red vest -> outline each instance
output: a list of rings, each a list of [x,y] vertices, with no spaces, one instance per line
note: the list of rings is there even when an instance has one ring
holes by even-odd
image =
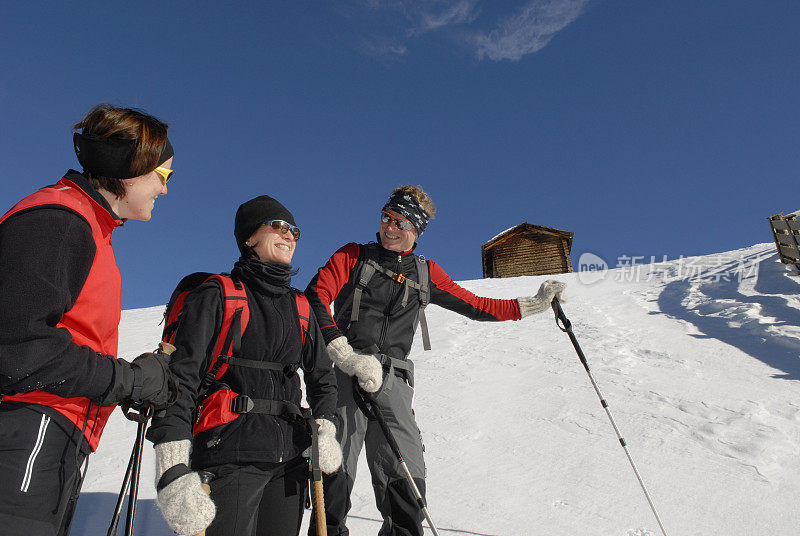
[[[75,344],[87,346],[99,353],[116,356],[118,348],[118,328],[121,312],[121,279],[111,244],[111,232],[123,222],[116,219],[104,208],[70,180],[63,178],[55,185],[43,188],[20,201],[0,219],[0,224],[13,214],[33,207],[45,205],[62,205],[78,213],[90,224],[96,251],[90,271],[78,297],[72,308],[65,312],[56,328],[68,329]],[[96,449],[103,429],[115,406],[89,406],[90,402],[87,397],[75,397],[65,398],[40,390],[7,396],[3,399],[48,406],[60,412],[82,430],[86,421],[85,435],[92,450]]]

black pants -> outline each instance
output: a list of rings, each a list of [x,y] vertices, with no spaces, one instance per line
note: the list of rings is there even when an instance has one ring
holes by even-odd
[[[216,475],[211,484],[211,497],[217,508],[216,517],[206,531],[206,536],[298,536],[301,526],[308,481],[307,463],[301,457],[289,462],[278,464],[260,464],[250,465],[228,464],[204,469]]]
[[[87,454],[80,452],[72,436],[80,434],[79,429],[71,430],[69,434],[49,415],[36,411],[37,406],[6,402],[0,403],[0,532],[7,536],[64,536],[68,534],[80,485],[80,467]]]

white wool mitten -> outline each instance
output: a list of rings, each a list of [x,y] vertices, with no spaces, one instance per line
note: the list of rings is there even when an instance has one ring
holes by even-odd
[[[519,304],[521,315],[523,318],[533,314],[541,313],[549,308],[554,297],[558,298],[559,302],[563,303],[567,301],[564,291],[566,287],[566,283],[555,280],[546,280],[540,287],[536,295],[517,298]]]
[[[361,388],[368,392],[373,393],[377,391],[381,387],[383,379],[383,368],[379,360],[373,354],[359,354],[355,352],[344,336],[333,339],[327,346],[327,350],[331,359],[337,367],[347,374],[351,376],[355,375]]]
[[[332,474],[338,470],[342,462],[342,450],[340,445],[336,439],[336,426],[329,420],[322,418],[316,420],[318,427],[318,434],[319,466],[322,472],[328,474]]]
[[[193,535],[205,530],[214,519],[216,512],[214,503],[202,487],[199,473],[189,470],[189,456],[191,448],[191,441],[187,439],[162,443],[155,445],[157,502],[164,518],[170,528],[178,534]],[[167,471],[171,473],[166,475],[165,482],[160,482]]]

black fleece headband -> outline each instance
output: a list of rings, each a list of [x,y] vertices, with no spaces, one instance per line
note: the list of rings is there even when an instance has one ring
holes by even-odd
[[[126,179],[132,178],[138,175],[131,170],[131,164],[138,142],[137,140],[114,138],[105,138],[77,133],[73,135],[74,150],[84,170],[103,177]],[[175,154],[169,139],[166,139],[164,146],[158,160],[158,165],[163,163]]]
[[[411,222],[414,226],[417,232],[418,238],[422,235],[430,219],[429,215],[415,197],[409,193],[395,192],[389,199],[382,209],[383,211],[390,210],[402,216]]]

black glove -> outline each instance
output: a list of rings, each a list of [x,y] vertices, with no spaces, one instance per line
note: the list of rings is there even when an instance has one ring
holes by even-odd
[[[102,405],[117,404],[121,402],[129,402],[135,405],[147,403],[157,410],[164,409],[174,403],[177,397],[177,380],[168,368],[168,356],[164,354],[145,353],[138,356],[131,364],[122,359],[112,359],[114,367],[114,377],[110,386],[99,402]]]
[[[156,353],[143,353],[130,364],[134,370],[134,389],[131,395],[131,401],[136,404],[147,402],[156,410],[166,409],[176,401],[178,386],[177,378],[170,371],[168,361],[170,357],[162,352]]]

